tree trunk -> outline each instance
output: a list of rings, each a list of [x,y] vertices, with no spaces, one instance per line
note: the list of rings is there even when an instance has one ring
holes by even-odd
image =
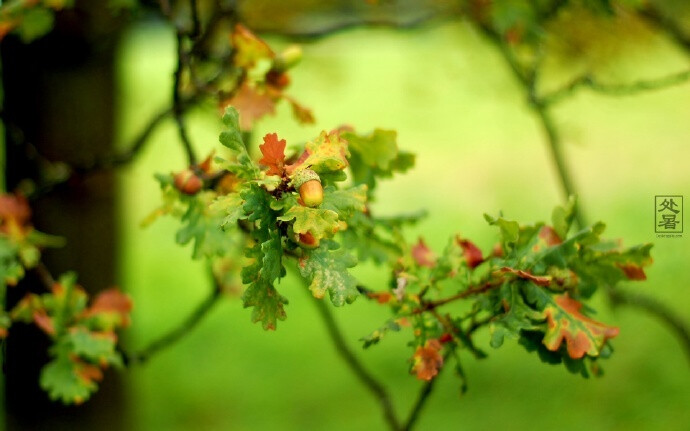
[[[112,150],[115,120],[115,81],[114,60],[117,37],[109,10],[98,2],[83,1],[73,10],[60,13],[53,32],[29,45],[8,36],[0,45],[4,95],[4,114],[10,127],[6,133],[6,181],[8,190],[12,190],[25,178],[37,178],[46,159],[82,165]],[[112,173],[106,172],[75,181],[33,202],[33,222],[38,230],[62,236],[67,240],[67,247],[45,252],[43,261],[55,276],[67,270],[77,270],[80,284],[91,294],[115,283],[117,249],[114,178]],[[76,407],[65,407],[49,400],[38,384],[40,368],[48,361],[49,339],[32,325],[14,324],[7,340],[4,365],[5,387],[6,429],[37,429],[64,430],[123,429],[125,424],[123,387],[115,374],[108,372],[97,393],[86,404]],[[44,292],[46,287],[30,272],[21,284],[8,289],[8,305],[11,306],[28,292]]]

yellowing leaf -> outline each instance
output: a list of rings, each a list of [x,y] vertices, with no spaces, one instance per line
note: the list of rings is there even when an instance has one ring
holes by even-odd
[[[565,339],[568,355],[574,359],[582,358],[586,354],[597,357],[606,341],[618,335],[619,329],[594,320],[580,313],[581,303],[565,294],[554,297],[554,302],[544,309],[544,315],[547,320],[548,327],[542,343],[551,351],[557,351]]]
[[[323,130],[317,139],[306,144],[304,153],[297,162],[287,168],[288,173],[292,175],[296,170],[309,168],[318,173],[324,173],[338,171],[344,169],[348,166],[347,158],[349,154],[346,141],[342,139],[337,131],[328,133]]]
[[[235,50],[233,58],[234,64],[241,68],[251,68],[260,60],[273,58],[274,54],[269,46],[262,40],[255,35],[243,25],[237,23],[230,37],[231,43]]]
[[[331,237],[339,230],[338,215],[335,211],[326,209],[314,208],[310,208],[299,205],[295,205],[288,210],[284,215],[278,218],[278,220],[285,221],[295,220],[293,226],[294,232],[303,234],[308,232],[312,234],[314,238],[318,240],[325,237]]]

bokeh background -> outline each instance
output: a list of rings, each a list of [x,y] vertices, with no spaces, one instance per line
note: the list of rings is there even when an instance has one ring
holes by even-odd
[[[496,239],[496,232],[486,224],[481,214],[503,211],[506,216],[527,222],[549,219],[552,207],[563,200],[540,126],[524,101],[524,95],[498,53],[470,25],[446,19],[409,30],[353,29],[303,45],[304,61],[293,71],[291,93],[315,111],[317,123],[308,127],[295,125],[287,106],[281,106],[276,116],[260,121],[254,133],[254,145],[266,133],[275,131],[291,145],[306,141],[320,131],[348,123],[363,131],[379,127],[397,129],[401,148],[417,152],[417,167],[383,184],[372,210],[384,215],[427,208],[429,217],[409,231],[410,241],[421,235],[438,251],[458,232],[487,250]],[[230,295],[187,337],[146,364],[126,373],[131,430],[226,430],[383,429],[385,425],[375,399],[354,378],[332,346],[309,294],[297,280],[282,280],[279,291],[289,298],[288,318],[272,333],[253,323],[238,297]],[[598,296],[599,319],[622,327],[602,378],[586,380],[568,373],[562,366],[545,365],[512,341],[495,351],[488,346],[488,331],[477,333],[477,341],[490,355],[482,361],[463,355],[470,391],[460,397],[458,380],[450,371],[443,374],[417,426],[424,430],[458,429],[683,430],[690,426],[690,365],[677,340],[657,321],[631,308],[612,309]],[[625,245],[654,241],[654,264],[647,272],[649,281],[624,287],[649,293],[690,319],[690,242],[686,233],[682,238],[655,238],[653,212],[655,194],[690,194],[690,85],[686,84],[630,97],[601,96],[584,89],[553,110],[587,218],[605,221],[609,238],[623,238]],[[133,324],[124,342],[129,346],[142,346],[180,321],[210,289],[204,265],[190,260],[191,250],[174,244],[176,221],[164,219],[143,230],[138,224],[159,203],[159,189],[151,174],[178,170],[185,165],[172,121],[155,133],[154,140],[135,164],[120,171],[121,284],[135,300]],[[166,26],[144,25],[130,29],[119,52],[121,140],[124,145],[168,99],[175,56],[174,35]],[[408,374],[410,351],[405,333],[393,334],[378,345],[359,351],[358,340],[387,319],[385,307],[360,300],[334,311],[348,339],[366,363],[391,389],[397,410],[405,412],[413,402],[421,383]],[[605,61],[609,54],[599,57],[601,78],[623,83],[686,70],[687,57],[661,36],[643,38],[621,61]],[[215,108],[201,109],[193,110],[189,128],[194,141],[204,152],[216,148],[220,126]],[[353,272],[369,286],[383,286],[386,270],[363,264]],[[554,82],[565,82],[579,67],[557,59],[550,65]],[[268,37],[272,47],[286,47],[287,39]]]

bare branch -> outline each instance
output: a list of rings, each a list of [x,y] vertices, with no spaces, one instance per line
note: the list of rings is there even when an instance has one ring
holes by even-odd
[[[690,70],[688,70],[656,79],[636,81],[628,84],[610,84],[600,83],[590,76],[586,75],[575,80],[566,86],[549,94],[540,97],[539,100],[545,105],[552,105],[557,103],[572,95],[579,88],[586,87],[596,92],[608,95],[617,96],[621,96],[636,95],[643,92],[662,89],[682,84],[690,80]]]
[[[620,289],[612,289],[609,293],[610,302],[615,306],[624,305],[640,308],[667,325],[671,331],[675,334],[690,361],[690,327],[685,320],[666,305],[654,298],[643,294],[624,291]]]
[[[361,382],[371,392],[375,395],[381,406],[385,419],[388,424],[390,429],[396,431],[401,429],[400,422],[395,412],[390,395],[383,385],[369,372],[359,360],[348,346],[338,325],[326,302],[318,299],[314,299],[317,308],[324,322],[329,335],[335,346],[338,353]]]
[[[213,289],[203,301],[199,303],[189,316],[177,326],[139,351],[130,353],[122,352],[126,365],[139,364],[144,363],[157,353],[171,346],[188,334],[196,327],[211,310],[221,297],[222,290],[221,286],[212,274],[213,284]]]
[[[182,107],[182,99],[180,93],[181,79],[186,59],[186,54],[184,50],[184,35],[178,31],[177,36],[177,66],[174,74],[173,91],[173,113],[177,126],[181,142],[188,159],[188,164],[192,166],[196,165],[197,159],[190,139],[188,135],[184,119],[184,111]]]

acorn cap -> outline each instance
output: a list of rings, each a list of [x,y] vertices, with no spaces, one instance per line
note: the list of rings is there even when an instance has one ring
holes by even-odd
[[[311,180],[315,180],[321,182],[318,174],[310,169],[303,169],[296,171],[292,179],[292,183],[295,188],[298,189],[304,184]]]

